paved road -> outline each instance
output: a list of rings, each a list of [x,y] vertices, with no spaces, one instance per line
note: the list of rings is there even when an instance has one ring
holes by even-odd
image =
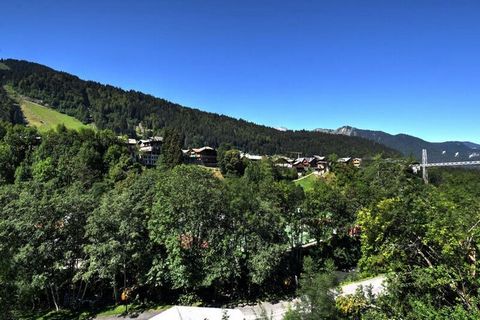
[[[264,313],[273,320],[282,320],[284,315],[290,307],[291,307],[295,304],[296,300],[292,301],[282,301],[275,303],[264,302],[256,305],[239,307],[235,308],[242,312],[246,320],[254,320],[264,314]],[[375,296],[381,293],[386,289],[383,284],[385,277],[381,275],[376,277],[351,283],[346,285],[341,286],[341,291],[340,296],[355,294],[356,290],[361,286],[365,289],[370,286],[372,287],[372,292]],[[136,317],[120,317],[115,316],[105,317],[97,317],[96,320],[117,320],[128,319],[147,320],[161,313],[163,311],[154,311],[147,311],[140,314]]]
[[[254,320],[265,314],[272,320],[282,320],[284,315],[288,311],[289,307],[293,305],[296,302],[288,301],[282,301],[272,304],[273,303],[265,302],[252,306],[239,307],[235,308],[241,310],[246,320]]]
[[[385,287],[383,285],[384,279],[385,281],[385,276],[381,275],[376,277],[368,279],[355,282],[345,285],[341,286],[342,291],[340,294],[340,296],[355,294],[356,290],[362,285],[364,292],[367,287],[371,286],[372,288],[372,292],[375,296],[385,291]]]

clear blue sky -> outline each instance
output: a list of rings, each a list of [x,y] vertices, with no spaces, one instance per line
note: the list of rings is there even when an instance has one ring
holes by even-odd
[[[404,132],[434,141],[449,140],[469,140],[480,143],[480,1],[405,0],[357,1],[331,0],[291,1],[229,0],[163,1],[132,0],[58,1],[49,0],[21,1],[2,1],[0,24],[0,57],[31,60],[89,79],[150,93],[184,105],[245,119],[270,126],[283,126],[293,129],[334,128],[344,125],[383,130],[392,133]]]

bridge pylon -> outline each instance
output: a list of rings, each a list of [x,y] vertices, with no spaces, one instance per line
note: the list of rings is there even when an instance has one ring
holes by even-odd
[[[414,166],[419,170],[421,166],[422,172],[422,176],[425,183],[428,184],[428,173],[427,168],[430,167],[449,167],[472,166],[480,166],[480,160],[472,161],[464,161],[448,162],[444,162],[428,163],[427,151],[426,149],[422,149],[422,163],[419,165]]]
[[[422,149],[422,176],[425,183],[426,184],[428,184],[428,173],[427,168],[428,158],[427,151],[426,149]]]

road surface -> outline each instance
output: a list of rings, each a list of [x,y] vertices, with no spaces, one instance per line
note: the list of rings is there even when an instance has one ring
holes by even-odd
[[[385,276],[381,275],[376,277],[368,279],[355,282],[341,286],[341,293],[338,295],[342,296],[355,294],[356,291],[361,285],[365,293],[366,288],[370,286],[372,287],[372,293],[376,296],[384,292],[385,290],[383,283],[385,280]]]

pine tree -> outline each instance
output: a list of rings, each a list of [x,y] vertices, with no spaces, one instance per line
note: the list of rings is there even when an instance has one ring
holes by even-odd
[[[183,138],[181,134],[178,130],[170,128],[166,128],[164,132],[164,142],[162,148],[162,154],[160,158],[160,166],[171,169],[177,165],[182,163],[183,159],[182,151],[181,149],[183,145]]]

